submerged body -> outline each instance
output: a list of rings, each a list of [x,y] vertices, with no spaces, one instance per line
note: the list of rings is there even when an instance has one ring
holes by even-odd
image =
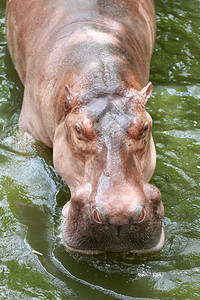
[[[159,190],[148,183],[154,171],[156,160],[155,149],[151,132],[152,119],[145,109],[146,103],[152,92],[152,84],[148,83],[150,64],[155,38],[155,16],[153,0],[90,0],[84,1],[78,0],[73,2],[66,0],[7,0],[6,29],[8,46],[20,78],[25,87],[23,103],[19,123],[22,130],[27,131],[53,149],[53,158],[55,169],[68,185],[71,191],[71,199],[63,208],[63,238],[66,245],[71,250],[89,254],[111,251],[153,252],[161,249],[164,243],[163,216],[164,212]]]

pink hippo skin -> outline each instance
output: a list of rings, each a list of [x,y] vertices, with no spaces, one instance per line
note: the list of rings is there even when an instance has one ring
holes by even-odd
[[[164,241],[163,217],[164,213],[160,191],[155,187],[148,183],[154,171],[156,162],[156,153],[151,131],[152,119],[145,109],[146,104],[152,92],[152,84],[148,83],[149,77],[150,62],[155,40],[155,14],[153,0],[41,0],[7,0],[6,19],[6,29],[8,46],[19,76],[25,87],[23,103],[19,123],[21,130],[27,131],[53,149],[53,160],[56,171],[65,180],[71,191],[71,199],[63,208],[63,239],[67,248],[73,251],[89,254],[126,251],[136,253],[145,253],[158,251],[162,249]]]

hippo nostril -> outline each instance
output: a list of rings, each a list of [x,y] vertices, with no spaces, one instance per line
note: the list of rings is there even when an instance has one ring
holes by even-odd
[[[95,209],[93,211],[93,217],[96,222],[100,224],[102,224],[102,222],[99,215],[98,211]]]
[[[141,213],[141,214],[137,222],[138,223],[139,223],[143,222],[146,216],[146,210],[144,206]]]

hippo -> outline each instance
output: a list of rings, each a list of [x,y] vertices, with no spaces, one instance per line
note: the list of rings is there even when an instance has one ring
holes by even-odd
[[[149,183],[156,165],[156,153],[151,131],[152,120],[146,109],[146,104],[152,93],[152,84],[149,80],[150,63],[155,41],[156,24],[153,0],[30,0],[7,0],[6,15],[6,29],[7,43],[11,56],[24,87],[23,103],[19,119],[19,126],[22,131],[28,132],[34,137],[53,149],[53,163],[56,171],[70,188],[71,198],[63,207],[62,235],[64,244],[68,250],[84,254],[95,254],[111,252],[150,253],[162,250],[164,242],[164,227],[163,223],[164,211],[160,191]]]

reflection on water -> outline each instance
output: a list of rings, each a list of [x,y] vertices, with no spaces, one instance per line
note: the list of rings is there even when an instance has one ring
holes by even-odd
[[[199,179],[200,165],[200,86],[199,81],[200,69],[199,64],[200,34],[200,4],[199,0],[187,1],[178,1],[164,0],[156,1],[157,21],[157,42],[152,62],[151,79],[155,86],[154,93],[148,108],[154,120],[153,132],[157,150],[157,167],[152,182],[161,190],[165,209],[165,224],[166,242],[163,251],[157,254],[145,256],[121,255],[107,255],[92,257],[82,256],[68,252],[64,249],[60,236],[61,211],[64,204],[70,197],[70,192],[55,172],[52,163],[52,151],[39,142],[35,142],[28,136],[23,137],[18,133],[17,124],[23,93],[23,88],[15,72],[6,48],[4,25],[4,15],[5,1],[0,2],[0,165],[0,299],[136,299],[140,298],[151,299],[181,298],[198,299],[200,295],[200,187]]]

